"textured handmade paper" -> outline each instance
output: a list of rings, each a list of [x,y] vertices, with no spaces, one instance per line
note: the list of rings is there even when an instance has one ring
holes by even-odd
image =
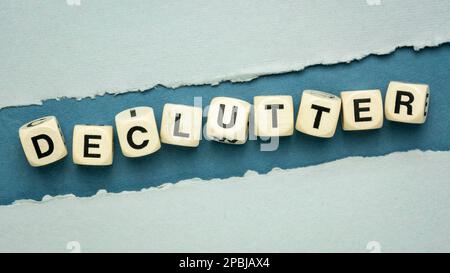
[[[41,106],[16,107],[0,110],[2,144],[0,148],[0,154],[9,155],[0,158],[0,205],[23,199],[41,200],[44,195],[55,195],[74,194],[81,197],[94,195],[99,189],[105,189],[109,192],[133,191],[196,177],[205,179],[241,176],[249,169],[265,173],[275,167],[292,168],[313,165],[350,156],[369,156],[384,155],[391,152],[415,149],[450,150],[450,116],[448,110],[450,99],[447,91],[450,87],[450,70],[446,68],[450,62],[450,43],[436,48],[429,48],[416,52],[411,49],[401,49],[387,56],[371,56],[357,62],[327,66],[319,65],[299,72],[265,77],[246,83],[224,83],[217,86],[197,86],[183,87],[175,92],[159,87],[147,92],[131,93],[118,96],[107,95],[96,99],[48,101]],[[123,156],[116,136],[114,145],[115,150],[113,167],[93,168],[73,165],[71,152],[66,159],[42,168],[31,168],[23,153],[17,134],[18,128],[23,124],[38,117],[51,114],[57,116],[67,141],[68,149],[72,150],[73,129],[75,124],[114,124],[114,115],[126,109],[142,105],[153,107],[158,126],[160,125],[164,104],[173,103],[192,105],[195,97],[201,100],[205,109],[215,96],[224,96],[242,99],[251,103],[255,95],[291,95],[294,101],[296,117],[302,89],[322,90],[339,95],[340,90],[356,90],[380,88],[384,97],[388,82],[393,79],[410,82],[423,82],[429,84],[431,92],[429,113],[425,125],[416,125],[385,121],[382,129],[356,132],[343,131],[340,121],[334,137],[326,140],[296,132],[293,136],[281,138],[277,148],[269,153],[260,150],[267,145],[267,141],[252,139],[244,145],[232,146],[202,139],[198,148],[192,149],[163,144],[159,151],[149,156],[132,159]],[[206,125],[206,115],[202,120]]]
[[[158,84],[173,87],[196,84],[216,84],[224,80],[246,81],[262,75],[296,71],[315,64],[329,64],[360,59],[370,54],[387,54],[399,47],[410,46],[418,49],[428,46],[435,46],[450,40],[450,0],[411,0],[407,1],[365,0],[319,1],[314,0],[290,1],[221,1],[211,0],[181,1],[161,0],[155,1],[85,0],[69,1],[57,0],[39,1],[17,0],[0,2],[0,30],[2,42],[0,46],[0,107],[38,103],[45,99],[68,97],[81,98],[107,92],[116,93],[148,89]]]
[[[0,251],[225,251],[229,252],[244,251],[384,251],[450,251],[449,170],[450,155],[449,74],[450,42],[450,1],[345,0],[341,1],[216,1],[212,0],[182,1],[57,0],[39,1],[0,1],[0,155]],[[42,169],[27,166],[16,132],[24,122],[49,114],[58,116],[70,151],[73,125],[78,124],[113,124],[115,114],[127,108],[143,105],[154,107],[158,125],[164,103],[193,104],[193,97],[201,97],[205,107],[214,96],[229,96],[251,101],[255,95],[292,95],[297,109],[301,90],[318,89],[337,94],[343,90],[381,88],[383,95],[389,80],[428,83],[431,91],[428,121],[420,126],[386,121],[379,131],[343,132],[339,126],[335,138],[324,140],[296,133],[291,137],[281,139],[279,149],[272,152],[260,152],[262,141],[252,141],[238,147],[203,140],[197,150],[165,145],[155,155],[133,160],[122,156],[117,141],[114,166],[105,168],[86,168],[74,165],[70,157]],[[416,151],[371,157],[411,149],[447,152]],[[106,92],[127,94],[89,98]],[[227,80],[240,83],[226,83],[210,86]],[[7,107],[41,103],[37,106]]]
[[[45,251],[68,252],[67,247],[77,246],[82,252],[97,251],[115,251],[260,252],[334,251],[369,252],[366,248],[375,245],[383,252],[410,251],[432,252],[439,251],[450,251],[450,200],[447,195],[450,190],[450,152],[427,152],[414,151],[373,158],[353,157],[317,166],[287,170],[275,170],[264,176],[250,171],[242,178],[217,179],[209,181],[195,179],[142,191],[116,194],[101,193],[91,198],[62,197],[48,198],[43,202],[19,202],[13,205],[0,207],[0,251]]]

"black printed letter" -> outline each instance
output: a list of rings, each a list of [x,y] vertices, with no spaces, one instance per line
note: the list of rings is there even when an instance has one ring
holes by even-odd
[[[227,124],[226,125],[223,121],[225,106],[224,104],[220,104],[219,113],[217,121],[218,125],[225,129],[230,128],[234,126],[237,118],[237,112],[238,108],[237,106],[233,106],[232,114],[230,122]]]
[[[311,108],[317,110],[317,112],[314,123],[313,128],[318,129],[319,127],[322,115],[322,111],[323,112],[329,113],[331,109],[329,108],[324,107],[312,104]]]
[[[267,110],[272,110],[272,126],[273,128],[277,128],[278,126],[278,121],[277,110],[280,109],[284,109],[284,105],[282,104],[273,104],[271,105],[266,105],[265,108]]]
[[[397,91],[396,95],[395,108],[394,113],[399,114],[400,112],[400,106],[403,105],[407,107],[407,115],[412,115],[412,107],[411,103],[414,101],[414,97],[412,93],[405,91]],[[406,101],[402,101],[402,96],[404,96],[408,97],[408,100]]]
[[[177,112],[175,119],[174,136],[176,136],[180,137],[189,138],[189,134],[187,133],[180,132],[180,131],[181,114]]]
[[[127,141],[130,147],[131,147],[134,149],[141,149],[145,148],[149,143],[149,139],[144,141],[140,144],[136,144],[133,140],[133,134],[137,131],[138,131],[142,133],[147,133],[148,131],[144,128],[140,126],[135,126],[130,129],[127,134]]]
[[[101,146],[98,144],[92,144],[88,142],[92,139],[102,140],[100,135],[85,135],[84,138],[84,157],[87,158],[99,158],[102,156],[99,154],[93,154],[89,153],[89,148],[98,148]]]
[[[54,150],[54,144],[52,140],[48,135],[42,134],[41,135],[35,136],[31,138],[32,142],[38,158],[39,159],[46,157],[52,154]],[[39,140],[43,140],[47,142],[48,146],[48,150],[44,152],[42,152],[38,142]]]

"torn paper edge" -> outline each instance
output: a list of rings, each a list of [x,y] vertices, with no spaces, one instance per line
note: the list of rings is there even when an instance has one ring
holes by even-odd
[[[182,180],[174,183],[164,183],[155,187],[144,188],[138,191],[109,192],[104,189],[99,189],[95,195],[84,197],[79,197],[73,194],[58,195],[56,196],[45,195],[42,200],[24,199],[15,201],[11,204],[7,205],[0,205],[0,208],[21,206],[31,204],[37,204],[37,205],[64,199],[94,199],[98,197],[104,197],[120,195],[130,195],[148,192],[157,192],[169,190],[181,187],[188,187],[197,185],[201,185],[213,183],[230,183],[228,182],[236,183],[236,180],[241,183],[245,183],[246,178],[257,176],[271,176],[283,173],[287,174],[297,172],[305,173],[327,167],[342,162],[355,161],[367,158],[383,158],[395,156],[407,155],[439,154],[450,153],[450,151],[440,151],[415,149],[415,150],[388,153],[388,154],[373,156],[351,156],[315,165],[295,168],[284,169],[277,167],[272,168],[272,170],[266,173],[259,173],[253,170],[247,170],[243,176],[235,176],[223,178],[215,178],[207,180],[199,178],[194,178]]]
[[[322,60],[319,62],[299,63],[284,67],[281,65],[270,67],[247,69],[236,73],[210,79],[194,80],[183,82],[156,83],[143,86],[139,86],[128,88],[124,90],[117,90],[99,91],[90,96],[76,97],[78,96],[65,96],[53,98],[46,98],[34,103],[27,103],[8,106],[0,106],[0,110],[15,107],[22,107],[38,105],[42,105],[49,100],[55,100],[72,99],[80,101],[86,99],[95,99],[107,95],[124,95],[133,92],[150,92],[158,86],[160,86],[174,90],[183,87],[208,85],[215,86],[225,82],[238,83],[248,82],[264,76],[279,75],[287,73],[298,72],[302,71],[310,67],[321,65],[329,66],[344,63],[350,63],[361,60],[370,56],[379,56],[388,55],[399,49],[406,48],[411,48],[417,52],[425,48],[435,48],[450,42],[450,37],[441,39],[436,39],[431,42],[418,42],[410,44],[405,44],[394,47],[367,52],[360,52],[340,59],[332,60]],[[259,67],[263,67],[261,64]]]

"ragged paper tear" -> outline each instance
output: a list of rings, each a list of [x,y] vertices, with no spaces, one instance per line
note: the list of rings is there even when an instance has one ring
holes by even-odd
[[[0,46],[0,108],[19,105],[37,104],[46,99],[68,97],[81,98],[110,93],[117,93],[149,89],[158,84],[174,88],[185,85],[217,84],[223,81],[246,81],[265,75],[301,70],[308,66],[319,64],[331,64],[358,60],[370,54],[387,54],[399,47],[413,46],[416,50],[450,41],[450,0],[417,0],[403,1],[369,0],[318,1],[314,0],[290,1],[228,1],[202,0],[185,2],[165,0],[151,1],[88,0],[66,1],[57,0],[41,1],[0,1],[0,30],[2,42]]]
[[[0,251],[50,251],[55,252],[130,251],[181,252],[366,252],[374,251],[391,252],[450,252],[450,200],[447,195],[450,190],[450,152],[424,152],[415,150],[378,157],[352,157],[316,166],[286,170],[276,169],[265,175],[250,171],[243,177],[208,180],[193,179],[140,191],[114,194],[101,191],[94,197],[80,198],[73,196],[47,197],[42,201],[18,201],[8,206],[0,206]]]

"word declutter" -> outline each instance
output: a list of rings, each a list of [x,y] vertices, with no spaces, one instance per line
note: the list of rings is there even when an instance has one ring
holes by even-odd
[[[322,91],[308,90],[303,91],[296,121],[294,126],[294,109],[292,96],[256,96],[253,101],[254,117],[254,135],[261,137],[280,137],[293,135],[295,129],[303,133],[317,137],[330,138],[334,136],[340,115],[342,115],[342,129],[346,131],[378,129],[382,127],[384,118],[391,121],[407,123],[421,124],[426,121],[429,102],[429,85],[398,82],[390,82],[385,96],[384,109],[381,92],[377,89],[372,90],[342,91],[340,97]],[[162,143],[190,147],[198,147],[202,134],[202,111],[201,107],[165,103],[159,133],[152,107],[137,107],[125,110],[115,116],[116,129],[121,150],[125,157],[140,157],[149,155],[159,150]],[[68,152],[63,135],[56,117],[48,116],[31,121],[19,128],[19,136],[26,157],[31,166],[38,167],[53,163],[67,156]],[[228,144],[245,144],[248,138],[251,104],[239,99],[224,97],[216,97],[211,101],[207,116],[206,135],[209,139]],[[75,125],[73,132],[72,156],[74,164],[83,165],[105,166],[113,164],[113,126]]]

